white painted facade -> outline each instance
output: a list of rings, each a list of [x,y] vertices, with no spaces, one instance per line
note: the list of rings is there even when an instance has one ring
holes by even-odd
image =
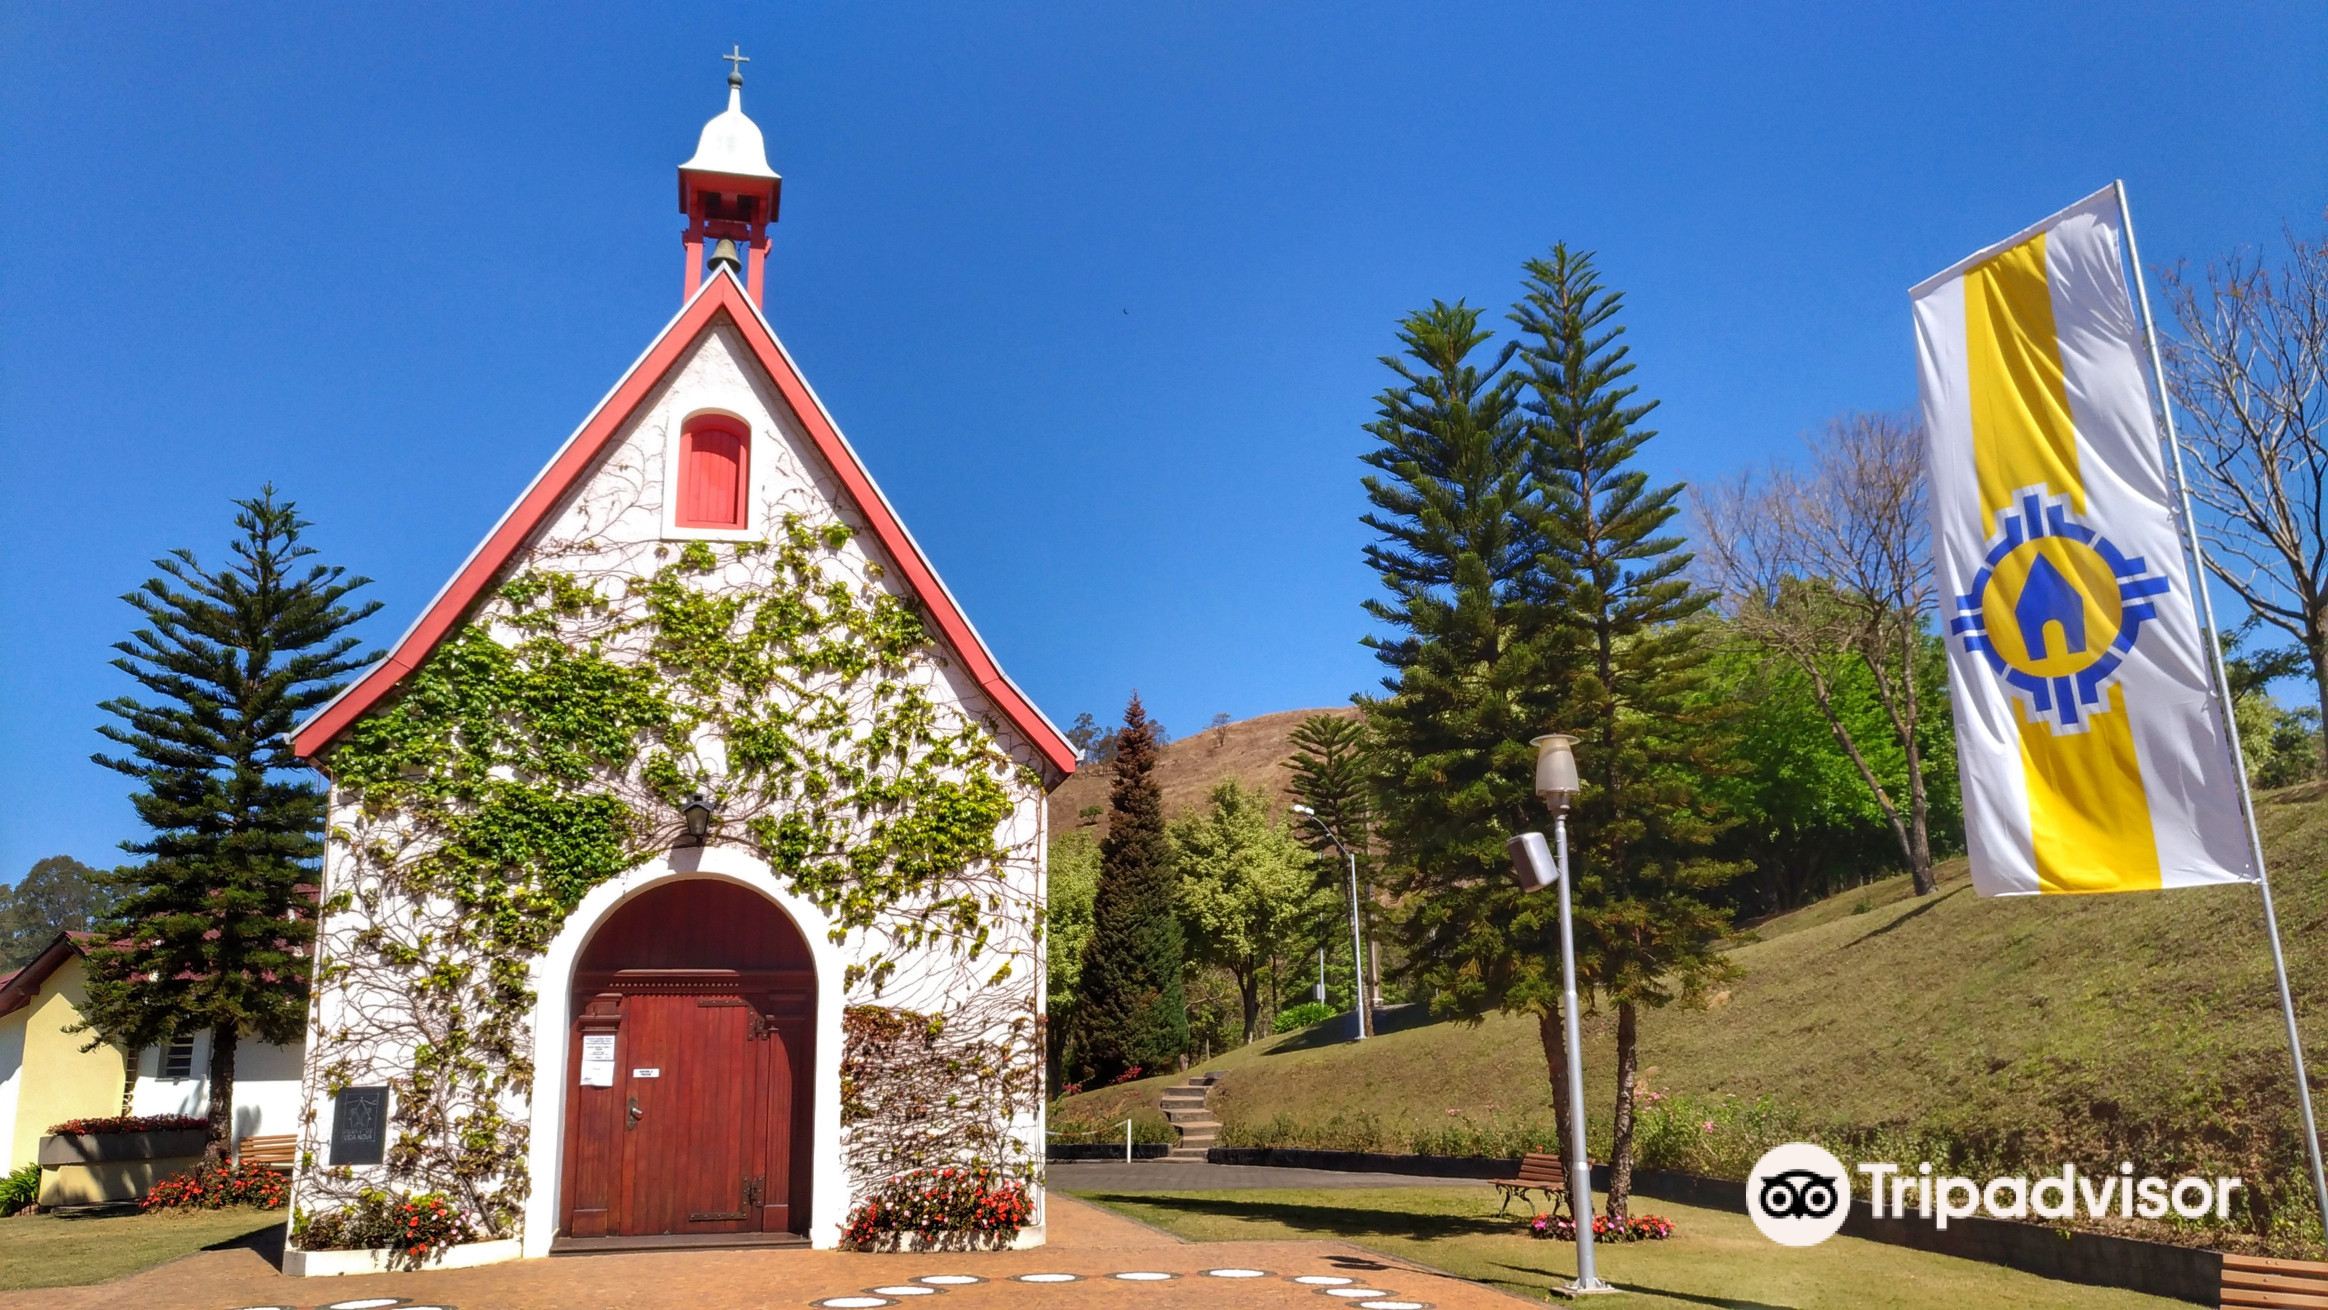
[[[25,1080],[24,1059],[26,1024],[22,1017],[0,1017],[0,1173],[10,1172],[32,1161],[16,1159],[15,1128],[21,1088]]]
[[[806,1231],[816,1247],[837,1246],[842,1219],[872,1178],[852,1165],[840,1107],[843,1011],[867,1003],[946,1015],[977,1024],[1040,1017],[1043,994],[1037,925],[1043,892],[1046,812],[1043,757],[952,658],[922,661],[903,675],[954,721],[987,725],[1000,750],[1020,767],[1005,782],[1014,808],[997,836],[1006,856],[995,869],[976,871],[992,894],[991,938],[976,961],[958,958],[942,944],[908,954],[877,993],[867,984],[845,986],[846,971],[881,954],[886,943],[861,930],[835,942],[826,917],[742,844],[674,849],[589,892],[530,970],[535,1078],[530,1096],[512,1098],[500,1108],[512,1124],[525,1128],[530,1189],[516,1238],[526,1257],[547,1254],[559,1223],[572,969],[592,930],[632,896],[675,879],[714,878],[756,889],[789,916],[811,948],[817,984],[813,1076],[802,1088],[814,1100],[812,1140],[794,1144],[813,1159]],[[606,447],[603,455],[499,575],[558,569],[595,580],[643,577],[671,560],[687,540],[762,539],[792,514],[815,526],[838,520],[856,530],[867,527],[739,332],[723,323],[703,333]],[[334,1064],[347,1084],[392,1083],[409,1075],[413,1047],[387,1021],[404,1001],[397,987],[344,977],[319,984],[310,1033],[336,1035],[309,1064],[303,1093],[255,1105],[257,1122],[300,1121],[304,1148],[320,1159],[331,1136],[332,1103],[322,1066]],[[742,532],[676,528],[673,482],[683,424],[705,412],[740,420],[749,430],[749,524]],[[325,871],[325,898],[377,879],[359,852],[364,842],[407,835],[334,790]],[[362,930],[377,923],[422,924],[451,912],[441,903],[329,914],[320,928],[323,959],[346,959]],[[862,529],[824,562],[830,574],[854,587],[904,593],[901,570]],[[1009,1126],[1030,1160],[1043,1158],[1040,1097]],[[753,564],[721,550],[720,586],[748,587]],[[720,741],[698,740],[697,756],[717,770],[726,758]],[[343,1035],[358,1029],[385,1034],[351,1052]],[[313,1206],[303,1167],[295,1204]],[[387,1182],[382,1168],[357,1171]],[[1040,1211],[1029,1238],[1040,1240]]]
[[[302,1098],[302,1047],[261,1043],[246,1038],[236,1043],[232,1138],[236,1141],[253,1136],[272,1136],[297,1132]],[[208,1066],[211,1036],[207,1030],[194,1036],[188,1077],[164,1077],[164,1049],[151,1048],[139,1053],[128,1112],[137,1116],[206,1115],[209,1103]]]

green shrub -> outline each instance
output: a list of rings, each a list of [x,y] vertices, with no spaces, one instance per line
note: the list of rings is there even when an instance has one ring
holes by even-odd
[[[1281,1033],[1316,1025],[1334,1017],[1341,1013],[1325,1003],[1310,1001],[1282,1009],[1275,1018],[1272,1031]]]
[[[0,1178],[0,1217],[10,1216],[36,1202],[39,1187],[41,1170],[37,1163],[28,1163]]]
[[[1493,1114],[1476,1120],[1467,1114],[1450,1113],[1445,1122],[1426,1124],[1411,1131],[1406,1149],[1417,1155],[1442,1156],[1472,1156],[1514,1159],[1529,1153],[1555,1153],[1559,1150],[1557,1125],[1548,1113],[1539,1118],[1507,1120]]]

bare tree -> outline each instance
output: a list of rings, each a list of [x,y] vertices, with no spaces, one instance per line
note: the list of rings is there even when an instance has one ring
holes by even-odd
[[[1697,496],[1706,549],[1700,564],[1730,617],[1751,638],[1792,662],[1807,678],[1820,713],[1886,818],[1921,896],[1935,889],[1928,821],[1929,802],[1918,730],[1924,702],[1917,676],[1917,648],[1934,601],[1926,512],[1925,442],[1918,426],[1904,417],[1855,413],[1837,418],[1809,442],[1808,472],[1780,466],[1758,477],[1750,472]],[[1905,760],[1905,798],[1885,785],[1837,704],[1836,673],[1845,662],[1856,662],[1870,673],[1875,697]]]
[[[2287,232],[2288,259],[2275,273],[2261,257],[2240,253],[2195,279],[2178,266],[2164,276],[2181,338],[2161,342],[2172,396],[2183,411],[2182,435],[2193,459],[2189,491],[2213,520],[2208,552],[2211,569],[2262,620],[2292,635],[2306,658],[2324,718],[2328,720],[2328,531],[2323,528],[2323,486],[2328,477],[2328,236],[2309,242]],[[2319,769],[2328,774],[2328,733],[2323,733]]]

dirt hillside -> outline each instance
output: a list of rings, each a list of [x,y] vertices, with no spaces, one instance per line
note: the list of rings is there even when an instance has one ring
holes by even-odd
[[[1303,720],[1318,713],[1355,718],[1356,709],[1345,707],[1281,711],[1196,732],[1166,745],[1157,772],[1167,817],[1174,817],[1200,807],[1213,787],[1224,778],[1234,778],[1248,786],[1258,788],[1285,805],[1286,758],[1292,751],[1288,738]],[[1050,797],[1050,819],[1054,834],[1085,825],[1103,829],[1112,773],[1106,765],[1086,765]],[[1096,805],[1103,813],[1086,821],[1081,812]]]

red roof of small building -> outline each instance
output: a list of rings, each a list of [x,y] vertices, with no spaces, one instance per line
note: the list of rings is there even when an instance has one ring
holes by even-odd
[[[554,458],[386,657],[291,732],[293,751],[311,761],[422,663],[490,589],[500,572],[557,510],[612,440],[699,338],[723,321],[732,325],[772,381],[785,404],[836,475],[836,479],[948,645],[999,713],[1042,755],[1052,785],[1073,773],[1079,753],[1008,678],[937,575],[768,324],[733,275],[724,270],[710,277]]]

